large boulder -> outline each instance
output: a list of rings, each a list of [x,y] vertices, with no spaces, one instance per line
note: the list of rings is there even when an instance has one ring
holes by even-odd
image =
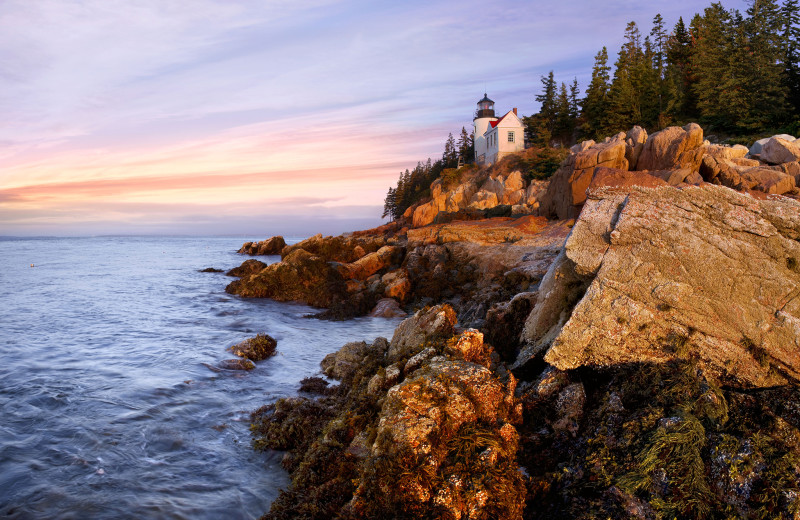
[[[781,195],[792,191],[795,187],[795,177],[782,171],[771,168],[756,167],[744,170],[741,174],[744,186],[748,189],[754,189],[769,194],[774,194]]]
[[[773,164],[781,164],[800,160],[800,148],[795,141],[791,141],[777,137],[771,137],[763,146],[760,155],[760,159],[765,162]]]
[[[758,140],[750,147],[749,152],[750,156],[759,156],[762,152],[764,145],[773,138],[778,138],[786,141],[791,142],[795,141],[795,137],[787,134],[779,134],[774,136],[770,137],[763,138]]]
[[[419,206],[414,210],[412,220],[412,226],[416,228],[428,225],[432,223],[439,212],[439,210],[435,201],[429,202]]]
[[[549,218],[557,218],[562,220],[576,218],[586,198],[586,191],[591,181],[595,168],[599,166],[628,170],[628,163],[626,156],[626,149],[625,134],[621,134],[605,142],[597,143],[587,147],[572,147],[578,151],[569,155],[552,177],[546,192],[540,199],[540,214]]]
[[[441,304],[431,308],[420,310],[413,316],[401,322],[394,332],[387,355],[389,360],[393,362],[399,359],[413,355],[421,350],[426,342],[449,337],[453,335],[457,321],[456,314],[449,304]]]
[[[284,259],[294,251],[301,249],[321,258],[326,261],[332,261],[346,263],[352,262],[368,253],[375,252],[386,244],[386,240],[381,236],[366,234],[347,234],[336,236],[325,236],[317,234],[296,244],[287,246],[281,251],[281,255]]]
[[[228,350],[237,356],[248,359],[252,361],[260,361],[272,356],[276,355],[277,340],[266,334],[259,334],[254,337],[249,338],[235,345],[231,346]]]
[[[666,186],[667,182],[655,176],[645,172],[623,170],[603,167],[600,167],[596,169],[589,187],[590,190],[603,186],[616,187],[621,188],[635,186],[649,187]]]
[[[259,272],[268,266],[265,263],[255,259],[248,259],[239,266],[230,270],[226,273],[227,276],[242,277],[251,275]]]
[[[695,123],[690,123],[683,127],[669,127],[649,136],[639,157],[636,166],[637,170],[670,170],[680,168],[688,168],[696,172],[703,157],[703,129]]]
[[[401,308],[397,300],[390,298],[383,298],[378,301],[369,315],[373,317],[395,318],[396,317],[406,317],[407,313]]]
[[[275,236],[266,240],[258,242],[246,242],[237,252],[241,254],[258,255],[279,255],[286,245],[283,236]]]
[[[546,350],[545,361],[563,370],[584,366],[605,366],[639,362],[661,362],[677,359],[695,359],[710,374],[728,384],[743,387],[769,387],[800,379],[800,203],[789,198],[758,200],[722,187],[706,185],[686,188],[603,188],[593,191],[562,252],[541,283],[538,303],[527,319],[522,339],[525,345],[516,363],[518,369]]]
[[[477,210],[493,208],[498,205],[499,201],[496,192],[482,189],[471,196],[468,208],[471,209],[479,209]]]
[[[629,164],[628,165],[631,170],[635,170],[637,167],[637,163],[648,137],[646,130],[639,126],[634,126],[631,130],[627,132],[626,139],[626,158]]]
[[[336,267],[345,279],[364,280],[384,269],[399,261],[402,252],[400,246],[384,246],[375,252],[367,254],[352,263],[346,264],[341,264]]]
[[[323,259],[302,249],[295,249],[280,262],[268,266],[254,274],[244,276],[239,280],[233,282],[226,287],[226,292],[245,297],[269,298],[280,301],[301,301],[317,307],[329,307],[331,303],[346,292],[346,287],[340,273]]]

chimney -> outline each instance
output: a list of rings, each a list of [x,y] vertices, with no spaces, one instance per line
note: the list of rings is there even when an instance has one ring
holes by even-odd
[[[517,113],[517,109],[515,106],[513,109],[513,113],[516,115],[518,115]]]

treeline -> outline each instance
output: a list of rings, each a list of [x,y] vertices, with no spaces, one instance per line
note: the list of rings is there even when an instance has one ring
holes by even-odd
[[[732,135],[752,135],[777,129],[800,130],[800,53],[798,47],[800,12],[797,0],[751,0],[751,4],[744,14],[735,9],[728,10],[720,3],[713,3],[700,14],[695,14],[687,28],[682,17],[669,32],[660,14],[654,18],[650,32],[643,38],[636,22],[630,22],[625,29],[624,40],[612,69],[606,47],[597,53],[589,85],[582,100],[577,98],[577,81],[569,87],[562,82],[559,90],[552,73],[542,79],[542,91],[535,99],[541,103],[541,111],[526,119],[529,140],[535,144],[566,145],[583,138],[600,138],[640,125],[651,131],[696,120],[708,129]]]
[[[457,141],[450,132],[445,143],[444,151],[441,158],[433,162],[429,157],[425,163],[419,162],[411,171],[407,169],[400,174],[396,187],[390,187],[385,199],[382,218],[390,217],[395,220],[402,216],[406,209],[425,196],[429,195],[430,184],[438,178],[447,168],[457,168],[460,159],[464,162],[472,162],[474,155],[474,136],[463,127]]]

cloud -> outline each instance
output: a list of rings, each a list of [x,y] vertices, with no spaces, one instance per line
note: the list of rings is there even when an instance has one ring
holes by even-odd
[[[486,88],[501,112],[517,106],[523,115],[535,112],[540,76],[554,69],[557,81],[571,81],[575,75],[585,90],[596,51],[606,44],[613,62],[626,22],[636,20],[645,34],[653,17],[660,9],[669,27],[682,14],[687,21],[697,9],[695,1],[677,0],[668,4],[619,0],[600,3],[575,0],[548,3],[499,1],[490,5],[476,0],[384,2],[365,0],[178,0],[167,2],[160,0],[5,0],[0,3],[0,109],[0,203],[47,213],[49,205],[84,200],[88,206],[116,197],[121,203],[172,203],[176,208],[215,202],[241,207],[256,202],[273,206],[324,191],[331,207],[367,203],[377,207],[400,171],[423,159],[440,156],[447,133],[470,127],[474,105]]]

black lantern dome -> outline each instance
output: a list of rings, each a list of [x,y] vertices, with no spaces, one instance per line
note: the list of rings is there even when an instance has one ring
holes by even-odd
[[[478,107],[476,115],[476,118],[495,117],[494,106],[494,101],[488,98],[487,94],[485,93],[483,98],[477,103]]]

